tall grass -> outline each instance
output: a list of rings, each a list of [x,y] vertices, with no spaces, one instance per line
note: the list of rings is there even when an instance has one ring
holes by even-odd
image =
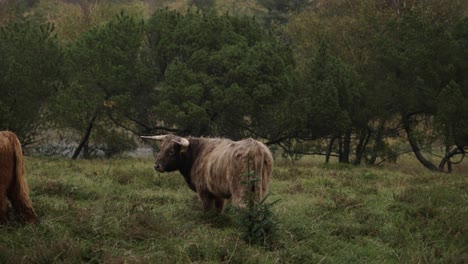
[[[127,159],[80,161],[34,157],[27,159],[27,178],[30,186],[32,202],[42,221],[36,226],[11,223],[0,227],[0,263],[206,263],[210,262],[243,263],[466,263],[468,259],[468,179],[465,173],[442,174],[419,170],[417,164],[391,168],[357,167],[315,163],[284,164],[274,167],[270,200],[282,200],[272,208],[280,224],[277,243],[273,249],[252,245],[243,240],[236,214],[228,212],[222,215],[204,214],[194,193],[190,191],[179,173],[158,174],[153,171],[151,159]]]

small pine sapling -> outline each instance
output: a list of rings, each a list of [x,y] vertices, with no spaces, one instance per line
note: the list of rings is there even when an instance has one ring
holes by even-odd
[[[239,222],[243,233],[243,239],[250,244],[255,244],[265,246],[270,246],[272,241],[276,238],[278,227],[278,222],[276,217],[272,211],[272,207],[280,201],[278,200],[271,203],[267,202],[268,194],[260,200],[256,198],[259,196],[255,193],[255,187],[261,179],[256,176],[255,171],[250,171],[250,162],[248,159],[247,164],[247,171],[243,176],[247,179],[240,182],[249,187],[244,190],[243,199],[246,207],[240,209],[240,218]]]

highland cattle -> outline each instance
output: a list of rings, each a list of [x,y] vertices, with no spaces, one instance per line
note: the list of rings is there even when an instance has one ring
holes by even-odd
[[[162,135],[158,136],[141,136],[146,139],[161,140],[160,149],[157,155],[154,169],[159,172],[169,172],[178,170],[183,176],[190,189],[196,192],[205,210],[214,209],[222,213],[226,200],[229,200],[234,206],[244,206],[243,196],[246,191],[253,192],[257,200],[262,199],[268,191],[273,163],[272,155],[267,146],[260,142],[251,138],[238,141],[219,138],[204,138],[190,137],[186,138],[173,135]],[[247,178],[241,178],[252,171],[257,179],[254,184],[250,185],[243,183]]]

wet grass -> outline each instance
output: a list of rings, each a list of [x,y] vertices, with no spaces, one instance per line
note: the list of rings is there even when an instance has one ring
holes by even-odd
[[[431,173],[414,165],[383,167],[359,167],[331,164],[301,163],[292,165],[285,162],[275,167],[271,184],[271,201],[282,200],[272,208],[279,220],[280,229],[278,238],[271,247],[251,246],[242,240],[236,212],[230,209],[223,215],[203,213],[200,204],[178,173],[160,174],[153,172],[151,159],[80,160],[74,161],[59,159],[28,157],[27,161],[27,176],[34,206],[41,219],[41,223],[35,226],[11,223],[0,227],[0,263],[216,263],[220,262],[231,263],[466,263],[468,259],[468,174],[462,169],[452,174]]]

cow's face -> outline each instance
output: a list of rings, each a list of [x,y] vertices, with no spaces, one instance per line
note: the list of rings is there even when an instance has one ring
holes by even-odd
[[[180,164],[181,160],[181,151],[185,151],[189,147],[190,141],[185,138],[172,135],[158,135],[156,136],[140,136],[141,138],[161,141],[160,150],[157,155],[154,167],[155,170],[161,172],[170,172],[179,169]]]
[[[154,169],[159,172],[168,172],[172,171],[177,170],[177,165],[178,153],[180,150],[180,145],[173,141],[172,140],[172,136],[170,137],[168,136],[161,142],[160,149],[156,157],[155,166],[154,164]]]
[[[154,167],[155,170],[159,172],[170,172],[179,169],[181,151],[188,146],[188,140],[177,136],[168,135],[161,141],[160,150],[157,155]]]

